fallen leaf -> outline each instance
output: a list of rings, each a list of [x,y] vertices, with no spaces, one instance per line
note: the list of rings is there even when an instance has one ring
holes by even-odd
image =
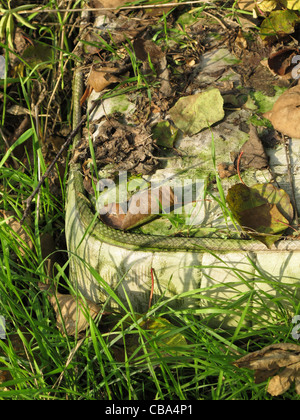
[[[281,189],[274,187],[273,184],[258,184],[250,188],[243,184],[237,184],[229,189],[226,200],[233,215],[240,226],[252,237],[262,242],[269,248],[279,239],[288,226],[293,217],[293,209],[288,195]]]
[[[26,255],[28,251],[26,251],[26,248],[32,250],[33,250],[34,246],[30,236],[21,224],[17,218],[16,214],[12,211],[0,210],[0,214],[1,214],[6,224],[8,225],[12,232],[15,239],[18,243],[18,248],[22,256]]]
[[[135,40],[134,39],[133,46],[137,59],[142,61],[144,62],[148,62],[150,56],[150,59],[153,64],[159,64],[159,62],[165,55],[165,54],[159,46],[154,42],[150,40],[145,40],[141,38],[139,38]]]
[[[185,338],[181,333],[176,331],[176,327],[169,321],[163,317],[153,318],[148,317],[145,321],[141,322],[140,327],[145,331],[143,334],[147,340],[145,344],[147,348],[147,355],[154,356],[155,360],[157,355],[153,348],[152,343],[159,345],[161,354],[166,357],[170,355],[175,356],[180,352],[181,355],[185,348],[188,344]],[[129,358],[134,362],[136,360],[138,361],[144,352],[140,345],[139,334],[132,333],[132,330],[130,334],[122,333],[123,339],[116,343],[116,345],[112,346],[112,351],[116,360],[119,362],[123,362]],[[122,326],[122,331],[130,327],[131,323],[123,317]],[[113,337],[115,337],[116,332],[115,330]],[[137,315],[137,319],[141,316]],[[124,347],[124,340],[126,345]]]
[[[271,71],[277,75],[283,78],[292,78],[292,70],[294,66],[292,62],[293,57],[299,54],[299,50],[296,48],[284,48],[271,54],[268,59],[268,66]]]
[[[300,0],[280,0],[280,3],[285,7],[288,9],[293,10],[299,10],[300,8]]]
[[[287,89],[284,87],[274,86],[275,94],[274,96],[269,96],[265,94],[262,91],[258,91],[250,92],[247,103],[245,105],[247,108],[249,105],[249,109],[257,110],[255,111],[263,114],[271,110],[278,99]],[[252,101],[252,106],[251,104]]]
[[[90,0],[91,6],[91,7],[96,8],[112,8],[116,9],[122,6],[129,1],[127,0]],[[102,12],[101,10],[93,12],[97,15],[103,14],[105,11]]]
[[[152,128],[153,139],[156,140],[156,144],[159,146],[167,148],[173,148],[174,143],[177,137],[178,131],[169,121],[162,121],[158,123]]]
[[[281,395],[289,389],[291,385],[295,382],[295,389],[297,394],[300,395],[300,346],[292,343],[277,343],[279,344],[274,344],[252,353],[250,353],[234,362],[233,364],[239,368],[247,368],[255,370],[255,383],[260,383],[272,377],[269,382],[267,390],[273,396]]]
[[[101,309],[101,307],[88,299],[77,298],[69,294],[62,294],[55,291],[53,287],[51,287],[48,280],[46,283],[39,283],[40,290],[48,293],[48,299],[51,304],[52,305],[56,315],[57,327],[63,334],[71,335],[75,335],[85,330],[89,325],[89,316],[94,320]]]
[[[250,124],[249,140],[246,141],[239,151],[238,156],[243,152],[240,161],[240,166],[243,168],[248,168],[263,169],[268,167],[268,157],[265,152],[262,142],[258,136],[256,128],[254,125]]]
[[[153,190],[149,189],[134,194],[128,203],[121,204],[119,203],[112,203],[103,207],[104,208],[99,209],[100,217],[102,222],[116,229],[125,230],[131,229],[147,222],[158,216],[162,211],[162,209],[169,211],[170,208],[173,207],[176,201],[173,191],[169,186],[162,186]]]
[[[279,1],[277,0],[264,0],[260,2],[259,2],[257,6],[262,12],[270,12],[277,8],[278,7]]]
[[[274,105],[272,110],[267,112],[263,114],[264,117],[270,120],[274,128],[283,134],[293,138],[300,138],[300,128],[299,124],[300,118],[300,84],[289,89],[282,94],[277,100]]]
[[[141,38],[137,38],[133,43],[133,46],[137,59],[143,61],[143,72],[146,74],[151,74],[152,70],[151,65],[155,69],[158,81],[161,83],[160,89],[160,93],[164,96],[171,96],[172,90],[169,81],[169,71],[165,52],[161,51],[163,50],[151,40],[145,40]]]
[[[115,68],[103,67],[98,70],[99,69],[92,69],[90,74],[88,80],[87,84],[93,89],[97,92],[101,92],[103,90],[108,86],[113,83],[117,83],[121,80],[112,73],[116,71],[116,69]]]
[[[219,121],[224,118],[223,99],[218,89],[214,88],[197,94],[180,98],[174,106],[174,107],[170,109],[170,115],[175,125],[187,135],[193,135]]]
[[[28,353],[27,348],[27,343],[31,342],[32,348],[36,348],[36,340],[33,332],[30,332],[30,328],[21,326],[18,328],[18,332],[14,333],[9,333],[6,338],[7,342],[7,345],[14,354],[14,357],[17,358],[20,365],[25,362],[26,363],[32,363],[33,361],[32,355]],[[5,364],[7,363],[1,364],[5,359],[4,355],[1,348],[0,359],[0,391],[8,391],[12,389],[16,389],[17,385],[12,374],[12,369]],[[3,387],[3,383],[13,381],[7,387]],[[40,357],[37,353],[36,358]]]
[[[38,44],[28,46],[23,53],[22,57],[27,63],[31,65],[32,68],[38,66],[39,70],[42,70],[46,68],[51,68],[53,64],[54,55],[54,51],[49,44],[46,48],[45,44],[40,44],[36,43]]]
[[[239,29],[239,31],[235,40],[235,45],[241,49],[245,50],[247,47],[247,41],[241,29]]]
[[[77,299],[71,295],[58,293],[54,296],[50,296],[49,300],[53,307],[55,311],[57,319],[57,326],[62,333],[66,330],[67,335],[75,335],[85,330],[89,326],[89,322],[88,315],[94,320],[102,307],[87,299],[86,298],[85,302],[81,299]]]
[[[237,5],[240,8],[238,9],[244,10],[251,11],[255,8],[256,4],[256,1],[252,0],[238,0]]]
[[[155,319],[150,318],[141,324],[142,328],[150,332],[151,336],[155,337],[159,337],[159,344],[161,347],[162,354],[171,354],[176,352],[176,347],[183,347],[188,346],[185,337],[180,333],[171,334],[173,329],[174,329],[174,325],[166,319],[162,317],[159,317]]]
[[[236,175],[237,171],[233,163],[227,164],[229,163],[219,163],[217,167],[220,178],[223,179],[231,176]]]
[[[260,35],[263,40],[269,37],[280,36],[284,36],[293,33],[296,23],[299,22],[299,18],[297,14],[291,10],[275,10],[270,13],[268,17],[265,18],[261,24],[260,29]]]

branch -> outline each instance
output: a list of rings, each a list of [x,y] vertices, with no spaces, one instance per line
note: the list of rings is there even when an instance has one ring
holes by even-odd
[[[81,127],[87,120],[87,114],[82,117],[80,121],[70,134],[65,142],[62,146],[55,158],[46,171],[40,180],[37,186],[33,192],[26,201],[26,207],[22,218],[20,222],[22,225],[29,213],[32,202],[34,198],[39,191],[41,187],[44,182],[48,177],[52,171],[55,165],[61,156],[64,152],[69,146],[76,135],[79,131]],[[97,100],[92,105],[88,113],[91,113],[99,103]]]

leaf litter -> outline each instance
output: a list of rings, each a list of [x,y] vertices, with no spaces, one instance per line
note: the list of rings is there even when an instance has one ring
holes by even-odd
[[[97,122],[96,128],[91,127],[90,134],[93,138],[94,158],[92,155],[87,135],[76,151],[74,161],[82,163],[85,189],[93,196],[97,179],[95,171],[113,175],[114,171],[125,170],[134,175],[150,175],[165,165],[163,160],[177,153],[175,140],[182,135],[192,136],[222,121],[226,116],[226,106],[230,101],[239,107],[243,107],[248,95],[248,102],[256,95],[254,100],[261,103],[255,110],[267,119],[270,114],[261,112],[264,108],[269,110],[275,101],[273,97],[283,85],[285,90],[291,78],[291,60],[296,51],[289,47],[293,54],[274,54],[274,42],[271,35],[259,35],[251,41],[240,27],[235,37],[226,39],[227,26],[221,22],[223,42],[218,43],[208,38],[208,34],[221,26],[218,21],[205,17],[191,19],[191,14],[177,22],[189,22],[185,28],[186,34],[193,34],[196,46],[189,51],[186,47],[185,65],[170,65],[172,57],[182,58],[176,43],[171,47],[162,42],[151,40],[153,19],[144,11],[136,11],[136,27],[125,11],[117,12],[105,11],[105,18],[98,12],[94,32],[103,37],[107,33],[99,28],[109,29],[111,40],[105,38],[106,43],[113,40],[115,50],[122,58],[131,77],[132,71],[126,50],[118,37],[123,24],[123,31],[130,40],[130,45],[140,72],[148,86],[147,94],[142,91],[136,96],[128,95],[129,100],[138,104],[136,110],[131,114],[114,113],[107,115]],[[264,203],[249,209],[245,209],[242,217],[238,215],[242,226],[250,228],[249,236],[258,238],[269,247],[282,236],[292,219],[284,216],[278,209],[276,204],[268,202],[264,197]],[[231,151],[232,162],[218,162],[218,169],[221,179],[235,176],[248,170],[264,170],[269,168],[268,156],[257,129],[253,124],[249,124],[249,138],[240,149]],[[86,84],[98,92],[111,87],[115,83],[126,84],[126,77],[122,81],[111,66],[114,61],[107,51],[102,59],[98,58],[97,71],[92,68]],[[152,219],[150,214],[137,218],[131,216],[125,221],[121,203],[115,202],[106,207],[112,212],[105,217],[101,216],[102,221],[118,229],[131,229]],[[288,24],[285,14],[278,13],[281,35],[283,26]],[[236,100],[237,91],[236,86],[242,81],[243,87],[239,94],[242,102]],[[260,227],[254,222],[255,217],[263,217],[265,225]],[[174,23],[174,18],[171,12],[167,21],[171,28]],[[254,3],[249,2],[246,7],[249,11],[256,7]],[[278,80],[277,74],[287,76]],[[145,204],[149,194],[144,192]],[[151,86],[151,98],[148,97]],[[257,237],[254,233],[258,227]],[[144,20],[141,26],[141,15]],[[182,72],[177,75],[175,70]],[[145,23],[149,20],[149,26]]]
[[[255,383],[259,384],[270,378],[267,388],[268,393],[275,397],[284,394],[294,383],[296,393],[300,396],[300,347],[298,344],[290,343],[275,343],[255,352],[250,353],[234,362],[233,364],[239,368],[247,368],[255,371]]]

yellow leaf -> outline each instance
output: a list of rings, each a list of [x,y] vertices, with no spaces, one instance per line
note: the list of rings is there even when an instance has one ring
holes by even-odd
[[[258,7],[261,11],[265,12],[269,12],[273,10],[278,6],[279,2],[278,0],[264,0],[260,3],[258,3]]]
[[[293,10],[300,10],[300,0],[280,0],[280,3],[285,7],[288,9]]]

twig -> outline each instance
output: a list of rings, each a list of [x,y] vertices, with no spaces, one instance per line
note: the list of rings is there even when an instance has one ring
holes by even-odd
[[[229,29],[227,25],[218,17],[210,13],[205,11],[204,9],[202,12],[204,14],[205,14],[210,17],[218,21],[218,22],[221,26],[223,29],[227,30]]]
[[[141,5],[133,6],[125,6],[117,8],[115,7],[90,8],[84,9],[89,12],[89,11],[93,12],[98,11],[106,11],[113,10],[117,11],[121,10],[140,9],[167,8],[171,6],[173,7],[184,6],[203,3],[211,4],[214,2],[207,0],[195,0],[182,3],[173,2],[158,4]],[[78,8],[71,9],[69,8],[53,10],[54,9],[49,9],[35,8],[37,9],[32,9],[28,11],[18,11],[19,14],[48,13],[55,13],[68,12],[66,13],[82,12],[82,9]]]
[[[245,185],[245,184],[241,176],[240,171],[240,161],[242,156],[244,152],[245,151],[241,151],[241,152],[238,157],[237,164],[237,172],[240,180],[243,185]]]
[[[152,303],[154,288],[154,280],[153,269],[151,266],[151,288],[149,300],[149,310],[150,310]]]
[[[20,222],[21,226],[29,213],[31,204],[34,198],[39,191],[41,187],[45,180],[50,174],[58,160],[67,148],[71,143],[74,138],[79,131],[81,127],[87,120],[87,114],[82,117],[81,120],[68,137],[66,141],[62,146],[55,158],[41,178],[37,186],[33,192],[26,201],[26,208],[24,212],[23,216]],[[91,114],[95,108],[99,103],[99,101],[95,101],[92,105],[89,113]]]

